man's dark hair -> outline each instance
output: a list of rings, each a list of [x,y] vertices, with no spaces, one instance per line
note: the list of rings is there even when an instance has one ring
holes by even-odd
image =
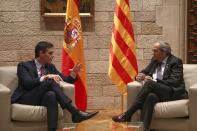
[[[49,48],[53,48],[54,47],[52,43],[44,41],[41,41],[38,43],[37,44],[35,47],[35,58],[39,57],[41,51],[42,52],[44,52],[42,53],[47,52],[45,51]]]

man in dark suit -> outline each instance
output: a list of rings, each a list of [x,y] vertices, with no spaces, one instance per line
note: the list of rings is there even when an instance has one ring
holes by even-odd
[[[175,100],[187,98],[187,93],[185,89],[185,85],[183,77],[183,65],[182,60],[178,58],[171,54],[171,48],[169,44],[165,42],[159,42],[155,43],[152,50],[153,52],[153,57],[149,65],[136,76],[136,80],[142,82],[140,81],[144,81],[144,84],[142,88],[138,94],[133,105],[124,113],[120,115],[116,116],[115,115],[112,119],[117,122],[127,122],[131,120],[133,114],[139,109],[141,109],[141,115],[140,119],[144,122],[144,126],[145,130],[148,130],[150,125],[154,108],[155,104],[158,102],[170,101]]]
[[[72,102],[70,98],[65,95],[60,88],[60,81],[64,81],[70,83],[74,83],[77,79],[77,74],[81,69],[81,64],[77,64],[72,68],[74,69],[70,69],[70,76],[67,77],[65,76],[57,70],[55,66],[51,63],[53,58],[53,44],[49,43],[50,42],[41,41],[36,45],[35,50],[35,57],[33,60],[19,63],[17,69],[18,83],[18,87],[13,94],[11,99],[11,103],[17,103],[31,105],[37,105],[46,106],[47,110],[48,126],[49,131],[56,131],[57,127],[58,111],[58,103],[59,103],[62,109],[67,109],[72,115],[72,121],[75,122],[80,122],[84,120],[86,120],[96,115],[99,112],[84,112],[80,111],[75,107],[73,106],[71,102]]]

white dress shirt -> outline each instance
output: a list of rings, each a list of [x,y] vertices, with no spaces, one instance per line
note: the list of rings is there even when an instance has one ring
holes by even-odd
[[[162,76],[163,78],[164,69],[165,71],[166,64],[168,57],[166,57],[162,62],[161,66],[162,72]],[[152,76],[154,81],[156,81],[157,77],[157,67],[156,70],[154,72]]]

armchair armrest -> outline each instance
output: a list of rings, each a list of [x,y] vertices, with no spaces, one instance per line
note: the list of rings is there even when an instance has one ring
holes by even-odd
[[[136,97],[142,86],[142,83],[135,81],[128,83],[127,86],[127,108],[129,108],[133,103]]]
[[[193,130],[197,130],[197,123],[196,125],[197,117],[197,112],[196,114],[197,107],[196,103],[197,97],[197,84],[192,85],[189,89],[189,111],[190,123]]]
[[[0,129],[2,130],[6,129],[6,131],[9,127],[8,125],[10,122],[10,118],[11,102],[11,92],[9,88],[1,84],[0,85],[0,107],[1,105],[0,114]]]
[[[75,101],[75,93],[74,84],[72,84],[64,82],[60,82],[60,86],[62,89],[64,93],[65,94],[70,98],[72,99],[73,105]]]

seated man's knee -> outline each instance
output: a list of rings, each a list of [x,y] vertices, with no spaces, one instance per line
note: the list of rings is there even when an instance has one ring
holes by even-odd
[[[47,91],[45,95],[46,95],[47,99],[52,99],[56,98],[56,93],[53,91]]]
[[[42,82],[42,85],[50,89],[51,88],[52,88],[55,82],[54,81],[49,79],[50,80],[46,80]]]
[[[149,88],[153,88],[156,82],[151,80],[149,80],[145,82],[144,87],[147,88],[145,87]]]
[[[154,102],[158,102],[159,98],[158,97],[155,93],[149,93],[146,98],[146,100]]]

